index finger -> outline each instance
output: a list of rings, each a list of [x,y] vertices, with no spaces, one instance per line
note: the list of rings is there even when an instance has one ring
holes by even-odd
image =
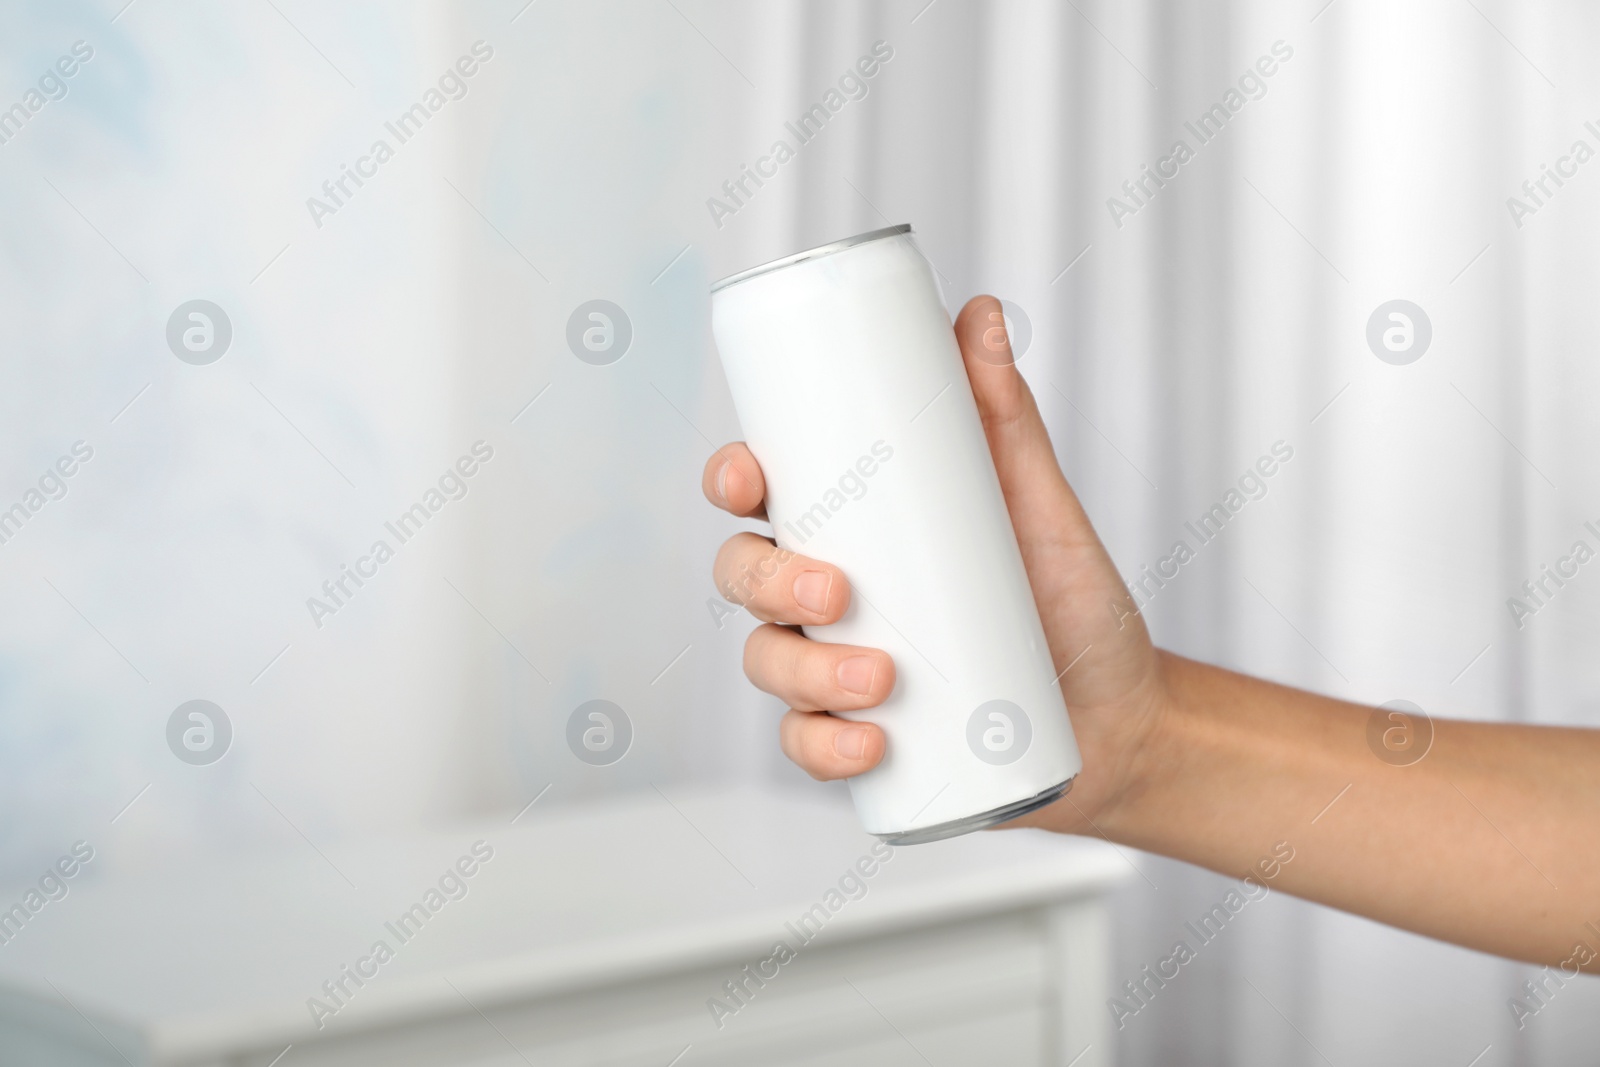
[[[764,477],[758,462],[743,442],[734,442],[723,447],[710,457],[703,472],[702,487],[707,499],[715,505],[739,517],[766,518]]]

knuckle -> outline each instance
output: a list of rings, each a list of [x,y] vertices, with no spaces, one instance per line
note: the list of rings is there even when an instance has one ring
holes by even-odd
[[[756,601],[763,588],[776,573],[776,567],[770,563],[775,548],[770,541],[753,533],[744,532],[726,540],[719,550],[714,569],[719,590],[728,601],[742,605],[748,605]]]
[[[774,635],[773,631],[777,629],[773,624],[767,623],[755,628],[746,639],[743,656],[743,669],[748,679],[759,688],[767,690],[770,661]]]
[[[831,738],[826,730],[813,728],[804,732],[802,743],[803,767],[817,780],[827,780],[836,776],[838,760],[832,750]]]
[[[779,725],[779,735],[780,749],[790,761],[804,770],[814,778],[818,777],[807,755],[804,736],[805,714],[791,708],[781,719]]]
[[[734,585],[746,593],[747,603],[758,606],[767,613],[788,619],[793,617],[795,604],[790,583],[782,579],[789,564],[798,558],[795,553],[764,541],[757,549],[741,560],[733,579]]]
[[[730,579],[737,569],[738,536],[725,540],[719,548],[713,564],[713,577],[719,592],[729,602],[740,604],[744,603],[737,594],[736,586]]]
[[[860,699],[859,695],[851,693],[841,685],[839,678],[839,666],[843,659],[848,658],[853,652],[847,646],[828,648],[826,653],[813,657],[807,665],[807,682],[820,693],[827,693],[835,703]]]
[[[832,696],[835,710],[857,710],[876,706],[884,702],[893,691],[895,676],[892,658],[882,651],[846,646],[838,647],[826,663],[826,678],[821,680]],[[853,659],[870,659],[872,667],[871,679],[862,678],[857,667],[845,672],[845,661]],[[856,683],[866,682],[865,692],[847,685],[846,680]]]
[[[813,673],[812,662],[815,658],[815,645],[808,641],[803,645],[796,646],[784,659],[782,666],[785,684],[790,692],[812,703],[816,688],[813,682]]]
[[[837,759],[832,752],[830,732],[826,729],[826,721],[811,713],[790,709],[780,721],[780,748],[788,759],[817,781],[832,781],[840,776]]]

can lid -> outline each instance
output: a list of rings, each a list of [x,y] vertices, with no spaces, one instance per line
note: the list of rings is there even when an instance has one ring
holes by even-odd
[[[796,253],[753,267],[718,280],[711,285],[710,291],[714,293],[723,288],[762,274],[809,260],[824,257],[855,246],[883,238],[908,234],[912,229],[911,224],[901,224],[860,234]]]

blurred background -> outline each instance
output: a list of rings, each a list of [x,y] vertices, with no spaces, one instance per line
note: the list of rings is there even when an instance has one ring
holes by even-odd
[[[780,705],[746,685],[738,665],[750,618],[719,611],[708,565],[737,522],[708,507],[697,485],[709,449],[741,435],[708,331],[707,284],[742,267],[857,232],[910,221],[953,309],[982,291],[1001,296],[1061,461],[1126,578],[1135,578],[1281,441],[1293,458],[1145,607],[1158,642],[1181,653],[1364,703],[1408,700],[1432,715],[1600,725],[1600,580],[1585,570],[1535,600],[1523,589],[1600,525],[1594,235],[1600,220],[1600,11],[1584,4],[1464,0],[838,2],[480,0],[454,4],[110,1],[7,4],[0,16],[0,510],[0,869],[20,888],[79,838],[95,842],[88,883],[213,856],[327,847],[537,809],[556,813],[674,790],[740,788],[848,802],[786,764],[774,743]],[[1425,1063],[1498,1065],[1590,1062],[1600,986],[1573,982],[1519,1030],[1507,1003],[1534,971],[1273,895],[1096,1054],[1123,1064]],[[1111,898],[1107,988],[1138,975],[1231,880],[1133,852]],[[632,736],[626,759],[598,767],[573,758],[567,721],[591,699],[621,708]],[[615,304],[628,339],[608,363],[579,358],[568,322],[593,300]],[[787,128],[880,43],[891,55],[805,144]],[[200,699],[225,757],[197,768],[172,718]],[[796,152],[754,193],[728,188],[780,139]],[[400,538],[387,528],[421,501],[430,516]]]

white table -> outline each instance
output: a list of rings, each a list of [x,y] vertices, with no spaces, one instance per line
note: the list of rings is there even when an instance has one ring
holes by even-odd
[[[847,808],[819,796],[668,789],[601,803],[556,805],[548,798],[521,817],[397,839],[188,864],[133,876],[83,877],[0,951],[0,1064],[266,1067],[290,1045],[278,1067],[599,1065],[726,1065],[1067,1064],[1083,1067],[1109,1063],[1107,933],[1103,894],[1130,871],[1108,846],[1030,831],[994,833],[893,850],[852,899],[825,895],[873,846]],[[481,839],[495,852],[404,944],[388,927]],[[382,938],[394,958],[361,966],[375,971],[319,1029],[307,1002],[346,964],[354,966]],[[707,1000],[736,1004],[723,988],[748,963],[773,974],[718,1028]],[[786,926],[820,903],[819,932],[806,944]],[[796,949],[793,960],[762,965],[780,938]]]

